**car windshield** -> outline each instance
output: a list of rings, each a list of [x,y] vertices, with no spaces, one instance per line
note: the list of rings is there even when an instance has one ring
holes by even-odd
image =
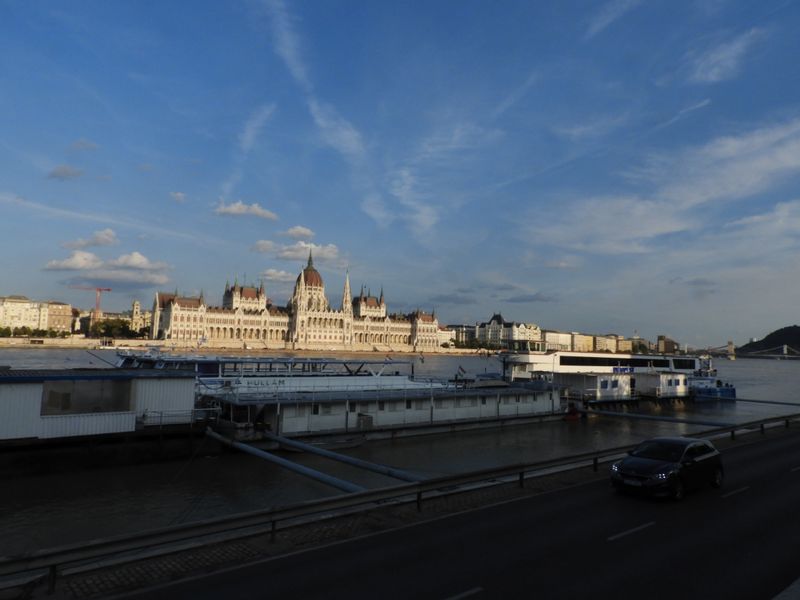
[[[636,457],[676,462],[680,460],[684,450],[684,445],[679,443],[664,441],[647,441],[639,445],[631,454]]]

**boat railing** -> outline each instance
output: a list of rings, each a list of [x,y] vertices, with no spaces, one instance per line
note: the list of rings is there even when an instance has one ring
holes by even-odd
[[[162,427],[166,425],[185,424],[202,423],[207,422],[216,421],[221,409],[218,407],[207,407],[205,408],[182,409],[168,410],[145,410],[141,416],[137,419],[138,422],[147,427],[153,426]]]

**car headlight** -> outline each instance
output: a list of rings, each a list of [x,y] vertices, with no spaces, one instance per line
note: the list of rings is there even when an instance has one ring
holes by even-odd
[[[620,463],[619,461],[614,463],[611,466],[611,472],[614,473],[618,473],[620,469]]]
[[[668,479],[675,474],[674,469],[670,469],[665,471],[659,472],[653,475],[653,479],[654,478],[660,481],[664,481]]]

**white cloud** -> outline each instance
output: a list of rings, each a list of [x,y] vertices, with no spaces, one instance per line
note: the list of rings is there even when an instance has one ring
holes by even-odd
[[[183,192],[170,192],[170,196],[178,203],[183,203],[187,200],[187,195]]]
[[[640,4],[642,0],[612,0],[605,4],[597,14],[593,17],[588,26],[585,35],[585,39],[592,38]]]
[[[339,249],[335,244],[319,245],[303,241],[299,241],[292,245],[283,247],[278,250],[276,257],[282,260],[306,260],[310,251],[315,261],[325,262],[336,261],[339,257]]]
[[[310,239],[314,237],[314,232],[309,228],[302,226],[298,225],[290,228],[282,234],[295,239]]]
[[[239,137],[240,150],[243,154],[247,154],[252,150],[261,131],[266,123],[275,111],[275,104],[265,104],[255,110],[246,123],[244,128]]]
[[[699,83],[714,83],[735,77],[746,53],[755,43],[765,36],[765,30],[754,28],[731,40],[719,44],[698,56],[694,53],[689,55],[690,69],[690,80]]]
[[[266,240],[259,240],[254,244],[253,249],[254,251],[262,253],[268,253],[273,251],[278,247],[274,242]]]
[[[155,270],[163,270],[169,267],[164,263],[154,263],[138,252],[135,251],[127,255],[123,255],[116,259],[108,261],[107,265],[113,267],[120,267],[137,270],[146,270],[150,271]]]
[[[265,280],[269,281],[287,283],[291,283],[295,281],[298,275],[285,271],[273,269],[267,269],[260,274]]]
[[[118,244],[118,240],[114,231],[108,227],[106,229],[94,232],[93,237],[86,239],[79,239],[74,241],[62,243],[62,247],[69,249],[81,249],[93,246],[106,246]]]
[[[270,220],[278,220],[278,216],[274,213],[261,207],[257,202],[249,205],[245,204],[241,201],[226,205],[224,200],[220,200],[219,204],[216,208],[214,212],[220,215],[247,216],[254,216]]]
[[[58,165],[51,170],[48,174],[47,177],[51,179],[55,179],[64,181],[77,178],[83,175],[83,171],[67,165]]]
[[[61,260],[52,260],[47,263],[44,270],[78,270],[93,269],[101,267],[103,262],[99,257],[92,253],[80,250],[75,250],[67,259]]]
[[[153,262],[139,252],[133,252],[108,261],[104,261],[94,254],[76,249],[66,260],[53,260],[48,262],[44,269],[51,271],[79,271],[80,275],[75,281],[93,282],[96,286],[105,283],[134,283],[146,286],[165,284],[169,279],[165,272],[170,268],[166,263],[158,262]]]

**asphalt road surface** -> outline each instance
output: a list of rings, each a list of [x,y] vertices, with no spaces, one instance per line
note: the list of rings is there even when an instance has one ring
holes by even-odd
[[[355,599],[568,598],[771,599],[800,578],[800,435],[790,434],[722,451],[727,478],[720,491],[707,487],[688,494],[682,503],[614,494],[608,481],[591,483],[439,519],[217,573],[126,596],[132,598],[193,598]]]

